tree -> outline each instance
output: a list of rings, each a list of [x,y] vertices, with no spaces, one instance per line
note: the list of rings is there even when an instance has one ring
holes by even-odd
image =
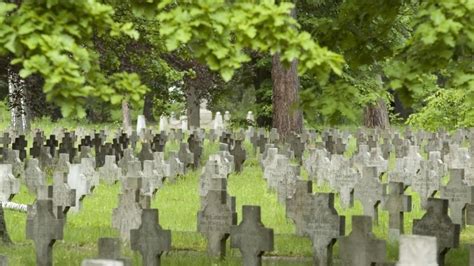
[[[11,63],[21,65],[20,76],[24,78],[35,73],[41,74],[45,81],[43,89],[49,101],[55,100],[66,117],[73,114],[85,116],[84,104],[88,96],[98,97],[113,104],[118,104],[125,100],[140,102],[142,95],[148,90],[141,83],[137,74],[122,72],[106,75],[97,63],[99,57],[94,48],[93,41],[95,37],[109,35],[113,37],[124,35],[137,39],[139,35],[130,22],[118,22],[113,19],[114,11],[112,5],[102,4],[94,0],[86,1],[24,0],[20,5],[4,3],[0,3],[0,54],[11,54],[14,58]],[[321,79],[327,78],[330,71],[339,72],[343,62],[342,57],[319,46],[310,38],[309,34],[297,32],[296,23],[288,14],[293,5],[285,3],[277,5],[267,2],[257,4],[249,3],[229,3],[222,1],[198,1],[179,3],[172,1],[160,1],[156,10],[159,25],[160,39],[165,43],[168,50],[173,51],[183,45],[188,45],[193,51],[196,58],[206,63],[211,70],[218,71],[227,82],[236,69],[250,59],[242,49],[246,48],[273,53],[280,52],[282,62],[288,65],[295,57],[301,61],[300,73],[311,72]],[[130,1],[138,12],[146,10],[143,6],[149,7],[156,5],[151,1]]]

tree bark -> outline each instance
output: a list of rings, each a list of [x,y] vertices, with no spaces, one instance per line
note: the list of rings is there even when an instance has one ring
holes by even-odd
[[[8,66],[8,77],[9,99],[9,104],[11,116],[11,126],[19,135],[23,134],[27,134],[31,127],[30,122],[28,111],[27,101],[26,97],[27,97],[26,85],[24,80],[20,76],[17,68],[13,68],[12,66]]]
[[[303,121],[302,112],[297,107],[299,100],[299,79],[297,71],[297,60],[293,61],[288,69],[281,63],[280,56],[277,52],[272,59],[272,70],[273,96],[272,100],[273,106],[273,127],[277,129],[280,135],[284,139],[292,132],[300,133],[302,131]]]
[[[369,105],[364,108],[364,126],[368,128],[377,128],[386,129],[390,127],[390,126],[387,107],[385,102],[383,99],[379,99],[377,102]]]
[[[127,100],[123,100],[122,103],[122,108],[123,126],[123,130],[129,134],[129,135],[132,133],[131,118],[130,112],[129,105]]]
[[[146,120],[147,121],[152,122],[156,122],[155,118],[153,114],[153,106],[154,94],[152,93],[147,93],[145,96],[144,100],[143,115],[145,116]]]
[[[200,126],[200,100],[197,93],[196,88],[195,89],[192,85],[187,87],[186,94],[186,103],[188,122],[188,129],[195,128],[199,128]]]
[[[377,102],[367,105],[364,109],[364,126],[368,128],[377,128],[386,129],[390,127],[388,112],[387,106],[384,99],[378,99]],[[383,85],[382,75],[377,73],[375,77],[379,84],[381,89]]]

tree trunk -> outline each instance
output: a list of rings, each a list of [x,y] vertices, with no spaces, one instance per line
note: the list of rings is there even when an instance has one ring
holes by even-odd
[[[26,95],[27,91],[25,82],[19,75],[18,69],[8,66],[8,76],[9,98],[9,104],[11,116],[11,126],[19,135],[23,134],[27,134],[30,128],[30,121],[28,113],[28,109]]]
[[[364,108],[364,126],[368,128],[377,128],[386,129],[390,127],[390,126],[387,107],[385,102],[383,99],[379,99],[377,102],[369,105]]]
[[[127,100],[123,100],[122,103],[122,109],[123,125],[123,129],[126,133],[130,135],[132,133],[131,118],[130,112],[129,105]]]
[[[145,116],[146,120],[147,121],[152,122],[156,122],[156,121],[153,114],[153,106],[154,94],[152,93],[147,93],[145,96],[144,100],[143,115]]]
[[[368,128],[375,128],[386,129],[390,127],[388,115],[388,111],[386,103],[383,99],[378,99],[377,102],[367,105],[364,109],[364,126]],[[383,85],[382,76],[381,74],[376,74],[375,78],[380,85],[381,89]]]
[[[188,125],[188,129],[195,128],[199,128],[200,126],[200,102],[196,90],[193,86],[188,86],[188,88],[186,91],[186,103],[187,111]]]
[[[272,102],[273,104],[273,127],[277,129],[280,135],[284,139],[292,132],[301,132],[302,130],[303,121],[302,112],[297,107],[299,100],[298,89],[299,91],[299,78],[297,72],[297,60],[293,61],[289,69],[284,67],[281,62],[279,53],[277,53],[273,56],[272,63],[272,70],[273,96]]]

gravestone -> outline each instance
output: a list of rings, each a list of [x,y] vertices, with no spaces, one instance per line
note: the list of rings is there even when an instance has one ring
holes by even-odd
[[[334,193],[317,193],[311,196],[311,201],[309,202],[312,207],[309,212],[308,212],[303,215],[304,224],[304,234],[310,237],[312,242],[313,254],[313,265],[330,265],[332,258],[332,250],[337,238],[345,234],[345,216],[339,216],[334,206]]]
[[[168,157],[168,162],[170,170],[169,178],[170,182],[175,182],[177,176],[179,176],[184,175],[185,171],[185,167],[183,163],[181,162],[176,154],[176,152],[169,152]]]
[[[5,220],[4,209],[2,204],[0,204],[0,239],[1,243],[5,245],[9,245],[13,243],[12,242],[8,233],[8,232]]]
[[[117,165],[115,162],[115,158],[116,159],[114,155],[106,155],[105,158],[105,162],[103,166],[98,168],[99,177],[107,184],[112,185],[110,184],[114,184],[122,178],[122,171]]]
[[[57,147],[59,142],[57,140],[55,135],[50,135],[50,138],[46,141],[46,145],[49,149],[50,154],[52,158],[54,158],[56,154],[56,147]]]
[[[0,164],[0,201],[3,202],[11,200],[15,195],[19,193],[20,189],[20,180],[14,177],[12,173],[12,165],[10,164]]]
[[[329,173],[329,168],[330,164],[329,155],[325,149],[309,149],[309,157],[302,163],[308,173],[308,177],[314,181],[316,181],[319,186],[322,185],[324,180],[327,180]]]
[[[277,181],[277,193],[278,199],[280,203],[284,204],[287,198],[294,194],[294,190],[295,192],[296,181],[298,180],[300,173],[300,169],[299,165],[297,165],[290,164],[287,168],[283,175],[280,176]],[[283,165],[287,163],[285,158]],[[281,161],[277,161],[278,164]]]
[[[140,152],[138,156],[138,159],[142,162],[142,166],[145,160],[153,160],[153,153],[150,146],[150,143],[148,143],[144,142],[143,144],[142,142],[142,147]]]
[[[361,178],[360,173],[356,169],[349,167],[345,167],[340,169],[340,171],[334,175],[333,180],[331,183],[332,188],[339,193],[340,203],[343,208],[348,208],[353,206],[354,198],[354,188]]]
[[[35,205],[28,205],[28,216],[26,226],[26,238],[34,241],[36,253],[36,265],[41,266],[53,266],[53,246],[56,240],[60,240],[63,239],[63,234],[64,222],[63,217],[55,217],[53,213],[53,205],[52,200],[37,200]]]
[[[381,183],[380,178],[377,174],[377,170],[376,167],[365,167],[363,170],[362,176],[358,183],[354,186],[354,198],[361,202],[364,210],[364,215],[372,217],[377,225],[378,219],[378,208],[379,204],[383,201],[386,189],[384,184]]]
[[[40,150],[40,154],[38,158],[39,162],[39,165],[42,170],[44,170],[51,167],[53,163],[53,160],[49,152],[49,148],[46,146],[42,146]]]
[[[234,168],[237,173],[239,173],[242,171],[243,167],[243,163],[245,162],[247,155],[245,150],[242,146],[242,141],[240,140],[236,140],[234,143],[233,147],[230,151],[230,152],[234,157]]]
[[[234,204],[229,204],[228,200],[229,200],[226,190],[208,190],[207,195],[205,196],[203,209],[197,213],[197,230],[208,239],[207,246],[208,256],[223,258],[225,255],[226,241],[229,236],[232,225],[236,225],[237,221],[237,214],[235,210],[235,200],[230,199]]]
[[[195,132],[191,134],[190,135],[187,142],[188,142],[189,151],[192,152],[193,156],[193,169],[197,169],[200,165],[201,158],[203,150],[201,143],[197,135],[197,132]]]
[[[430,198],[428,201],[428,209],[421,219],[413,219],[413,234],[429,236],[434,236],[437,240],[438,253],[437,260],[440,266],[444,265],[444,258],[449,249],[459,247],[460,225],[453,223],[451,219],[448,215],[448,200],[444,199],[440,199]]]
[[[139,228],[141,224],[141,216],[143,208],[149,208],[150,201],[149,203],[150,198],[148,197],[144,199],[140,196],[140,191],[141,185],[139,185],[133,189],[126,189],[123,193],[119,195],[118,208],[113,209],[112,218],[112,227],[116,229],[120,232],[121,239],[125,241],[130,241],[130,230]]]
[[[119,160],[118,165],[122,170],[122,175],[126,175],[127,173],[128,166],[129,162],[133,161],[137,160],[136,159],[133,154],[133,150],[130,148],[128,148],[124,150],[124,154],[122,158]]]
[[[272,251],[274,248],[274,236],[273,229],[265,228],[261,221],[260,208],[259,206],[244,205],[242,208],[243,218],[241,223],[237,226],[232,226],[230,235],[231,239],[231,248],[239,248],[242,255],[243,266],[257,266],[261,265],[261,257],[264,252]]]
[[[305,222],[303,219],[303,215],[311,211],[313,207],[311,204],[312,194],[312,182],[304,180],[296,180],[295,190],[292,196],[286,199],[286,216],[292,220],[295,225],[296,234],[300,236],[304,236],[304,230]]]
[[[13,150],[17,150],[19,154],[19,158],[22,162],[23,161],[26,159],[27,151],[26,153],[27,142],[24,135],[20,135],[19,137],[15,138],[15,140],[12,145],[12,148]]]
[[[372,232],[372,217],[368,216],[352,216],[352,231],[349,235],[339,239],[339,255],[341,259],[342,265],[349,266],[376,265],[374,263],[384,263],[386,259],[386,244],[384,240],[377,239]]]
[[[45,185],[38,187],[37,192],[37,200],[52,200],[53,204],[53,208],[52,210],[55,217],[64,217],[64,220],[66,220],[66,215],[70,208],[70,207],[75,205],[76,198],[75,197],[75,190],[71,190],[67,183],[67,178],[64,173],[60,172],[54,172],[53,175],[53,184],[49,186]]]
[[[396,265],[399,266],[415,266],[419,265],[428,266],[438,266],[437,259],[437,242],[435,237],[416,235],[401,235],[399,242],[399,260]]]
[[[142,211],[141,224],[138,229],[132,229],[130,233],[131,237],[130,244],[132,250],[139,251],[142,257],[142,265],[147,266],[156,266],[160,265],[160,259],[162,252],[171,250],[171,234],[170,230],[163,230],[158,222],[158,209],[145,209]]]
[[[459,224],[464,227],[465,223],[465,211],[466,205],[474,203],[474,186],[468,186],[463,183],[464,175],[464,169],[449,169],[449,173],[450,179],[446,186],[441,186],[440,190],[441,198],[446,199],[449,201],[450,216],[453,222],[454,223]]]
[[[137,120],[136,132],[137,132],[140,137],[140,138],[144,139],[145,136],[144,136],[146,128],[146,120],[144,115],[138,115]]]
[[[70,170],[69,174],[67,176],[67,183],[70,188],[75,190],[75,195],[76,197],[75,202],[75,206],[71,209],[77,213],[82,209],[82,201],[86,195],[90,194],[90,188],[92,187],[91,183],[83,173],[81,168],[82,168],[81,164],[72,164]],[[61,173],[63,172],[57,171]]]
[[[65,153],[61,153],[60,155],[59,153],[59,157],[54,167],[54,171],[57,171],[65,173],[69,173],[71,164],[70,166],[69,154]]]
[[[394,149],[392,144],[389,138],[384,138],[383,140],[383,144],[381,144],[382,155],[385,160],[388,160],[390,157],[390,155],[393,150]]]
[[[120,239],[118,238],[107,238],[103,237],[105,238],[99,238],[98,241],[98,254],[97,259],[113,260],[117,261],[121,261],[124,266],[131,266],[132,264],[130,259],[125,257],[122,257],[121,252],[121,246]]]
[[[383,205],[384,210],[388,211],[389,215],[389,239],[394,240],[398,239],[400,234],[404,234],[404,212],[411,212],[412,207],[411,196],[404,195],[404,183],[390,182],[388,185],[388,189],[389,191],[385,197]]]
[[[420,204],[423,209],[426,209],[428,200],[428,198],[433,197],[436,192],[439,191],[442,176],[439,173],[439,172],[431,168],[429,161],[422,161],[420,171],[412,181],[412,185],[411,186],[412,190],[418,194],[420,198]]]
[[[145,160],[144,162],[143,171],[143,180],[142,178],[143,185],[142,190],[142,194],[145,195],[153,196],[162,186],[163,179],[164,177],[158,173],[155,169],[154,165],[154,161],[149,160]]]
[[[180,146],[180,148],[178,152],[178,159],[183,163],[185,167],[184,168],[185,172],[188,167],[192,166],[195,160],[194,159],[194,154],[190,151],[187,143],[181,143]]]
[[[12,172],[15,177],[15,178],[24,179],[25,174],[24,163],[18,158],[19,154],[17,150],[11,150],[11,149],[7,151],[8,155],[7,160],[3,160],[5,164],[10,164],[12,167]]]

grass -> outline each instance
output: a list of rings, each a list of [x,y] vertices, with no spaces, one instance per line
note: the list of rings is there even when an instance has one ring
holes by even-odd
[[[162,256],[163,265],[241,265],[239,250],[227,248],[227,258],[222,261],[214,261],[206,256],[206,239],[196,231],[196,215],[200,206],[198,188],[200,171],[192,171],[182,177],[178,178],[176,183],[167,183],[156,195],[152,202],[152,208],[159,208],[159,221],[163,228],[172,230],[172,251]],[[295,236],[293,223],[285,217],[285,207],[278,202],[276,194],[268,191],[259,164],[252,151],[251,144],[247,142],[245,146],[250,157],[246,162],[243,173],[229,175],[228,192],[237,198],[237,209],[240,222],[242,205],[261,205],[262,220],[266,227],[273,228],[275,233],[275,250],[267,255],[286,259],[265,261],[265,265],[311,265],[311,243],[309,239]],[[120,185],[99,184],[92,195],[86,197],[83,202],[83,210],[76,214],[70,213],[64,231],[64,240],[57,241],[54,246],[54,264],[59,265],[79,265],[83,259],[96,257],[97,253],[97,240],[101,237],[118,237],[118,232],[111,227],[111,210],[117,206]],[[5,210],[5,218],[10,236],[15,244],[8,246],[0,245],[0,253],[8,256],[10,265],[34,265],[35,261],[33,241],[25,239],[26,214]],[[445,265],[467,265],[469,251],[465,244],[474,242],[474,228],[469,226],[461,233],[461,247],[448,252]],[[405,214],[405,232],[411,234],[412,220],[421,218],[424,212],[419,206],[419,197],[408,190],[406,194],[412,194],[413,211]],[[349,209],[341,208],[339,199],[336,195],[336,208],[340,215],[346,215],[346,236],[351,230],[351,216],[363,214],[361,204],[357,201],[354,207]],[[388,213],[379,209],[379,224],[373,227],[374,234],[379,238],[388,239]],[[22,185],[21,192],[14,198],[15,202],[30,204],[35,200]],[[141,265],[141,258],[137,252],[133,252],[125,245],[123,249],[123,255],[132,258],[134,265]],[[396,261],[398,257],[398,243],[387,243],[389,260]],[[207,157],[218,150],[219,144],[206,142],[203,157]],[[330,188],[326,185],[321,187],[314,187],[315,192],[329,192]],[[175,143],[169,143],[166,150],[176,150],[180,147]],[[335,264],[338,264],[338,247],[337,242],[334,250]],[[355,149],[355,141],[349,143],[349,153]],[[306,258],[298,261],[287,260],[285,257]],[[303,170],[302,177],[306,179],[307,175]]]

